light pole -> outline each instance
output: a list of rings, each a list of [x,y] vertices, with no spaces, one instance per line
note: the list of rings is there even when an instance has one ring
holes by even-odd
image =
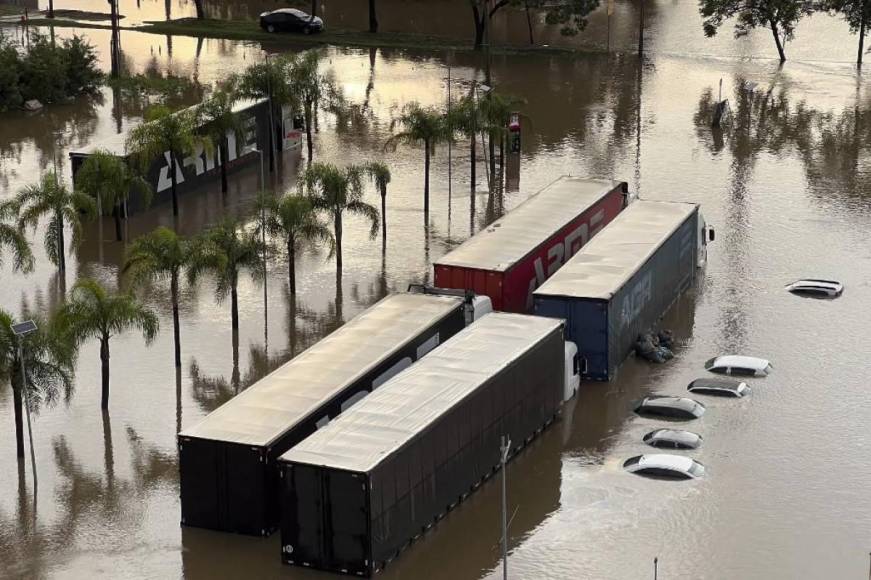
[[[18,354],[21,366],[21,371],[22,379],[21,386],[24,397],[31,458],[34,482],[34,497],[36,493],[37,479],[35,461],[35,455],[32,432],[29,396],[27,385],[26,367],[25,362],[23,341],[25,336],[37,330],[37,326],[33,320],[30,320],[12,325],[12,332],[18,339]]]
[[[268,358],[268,303],[267,280],[267,257],[266,234],[266,224],[265,205],[262,203],[265,192],[265,178],[263,153],[262,149],[257,149],[260,159],[260,176],[261,206],[260,211],[262,244],[263,248],[263,254],[262,258],[263,264],[264,320],[264,333],[266,353]]]
[[[503,435],[501,438],[501,444],[500,448],[501,456],[501,484],[502,510],[502,547],[503,569],[503,580],[508,580],[507,553],[508,538],[507,529],[508,525],[507,520],[507,512],[506,465],[511,443],[510,438]]]

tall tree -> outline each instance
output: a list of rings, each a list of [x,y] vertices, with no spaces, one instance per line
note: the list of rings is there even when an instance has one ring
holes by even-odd
[[[14,271],[29,272],[33,270],[34,261],[31,249],[24,234],[19,228],[12,224],[0,222],[0,266],[3,266],[3,254],[4,248],[8,248],[12,255]],[[0,205],[0,220],[7,219],[7,217],[12,217],[13,207],[7,202]]]
[[[308,162],[311,163],[313,159],[313,150],[312,129],[318,108],[323,104],[329,109],[340,110],[344,108],[344,100],[331,74],[320,70],[321,54],[316,51],[309,51],[292,57],[288,64],[288,68],[290,80],[290,89],[298,106],[302,108],[305,124],[307,142]]]
[[[376,0],[369,0],[368,4],[369,12],[369,32],[373,33],[377,33],[378,29],[378,23],[376,9]]]
[[[41,318],[36,318],[37,330],[25,336],[23,350],[27,384],[22,386],[21,360],[18,339],[12,332],[13,319],[9,313],[0,309],[0,382],[11,385],[13,392],[13,409],[16,439],[16,453],[19,458],[24,457],[24,441],[23,418],[24,391],[26,387],[31,410],[34,411],[44,404],[54,404],[61,394],[68,402],[73,392],[73,370],[75,362],[75,347],[56,331],[51,323]]]
[[[327,212],[333,220],[336,254],[337,274],[342,271],[343,216],[346,212],[362,216],[370,222],[370,237],[375,238],[379,228],[379,216],[376,208],[362,200],[363,194],[362,180],[363,168],[356,166],[351,166],[341,169],[331,164],[313,163],[300,178],[301,189],[307,194],[315,208]]]
[[[840,14],[847,22],[852,33],[858,33],[859,37],[859,42],[857,58],[857,64],[861,65],[863,61],[864,47],[864,40],[868,32],[869,22],[871,22],[871,0],[824,0],[822,4],[823,9]]]
[[[370,162],[365,165],[365,170],[378,189],[381,197],[381,212],[382,234],[382,250],[386,248],[387,226],[386,205],[387,189],[392,177],[389,167],[385,163],[378,161]]]
[[[188,269],[188,278],[192,285],[205,273],[210,273],[215,277],[216,287],[216,297],[219,302],[224,300],[229,293],[231,300],[231,322],[234,336],[238,335],[239,325],[238,300],[238,284],[240,274],[247,269],[257,276],[262,270],[262,244],[255,232],[243,231],[242,224],[231,218],[227,218],[201,235],[194,243]]]
[[[720,27],[728,20],[735,18],[735,38],[746,36],[752,30],[758,28],[768,28],[773,35],[781,63],[786,61],[784,42],[794,39],[794,30],[801,18],[813,12],[815,3],[811,0],[699,0],[700,12],[704,19],[703,24],[705,35],[711,37],[715,35]]]
[[[192,252],[191,243],[178,235],[173,230],[163,227],[159,227],[152,232],[136,239],[127,250],[122,270],[133,283],[169,280],[170,288],[174,335],[174,358],[176,368],[181,368],[180,324],[179,307],[180,280],[183,269],[190,263]]]
[[[406,106],[398,121],[405,130],[392,136],[385,144],[385,149],[394,150],[399,143],[416,144],[423,143],[425,159],[424,172],[424,217],[428,219],[429,207],[430,159],[436,145],[450,140],[452,137],[446,117],[441,111],[435,108],[423,108],[417,103],[413,102]]]
[[[298,250],[306,243],[313,244],[323,243],[329,245],[331,257],[334,250],[335,242],[334,236],[326,226],[318,219],[317,213],[310,199],[300,195],[286,195],[279,198],[272,196],[261,198],[260,202],[261,208],[266,214],[265,226],[268,233],[279,238],[282,246],[286,252],[288,263],[288,278],[290,295],[296,295],[296,284],[295,261]]]
[[[130,167],[127,162],[105,150],[98,150],[88,156],[77,173],[75,182],[76,190],[98,201],[99,209],[105,213],[111,208],[115,221],[116,238],[118,242],[123,240],[121,221],[127,217],[127,206],[131,193],[138,193],[142,202],[146,206],[151,203],[153,191],[148,181]]]
[[[22,188],[6,207],[5,211],[18,216],[18,227],[22,230],[28,227],[35,229],[42,217],[49,217],[49,222],[45,232],[44,244],[49,260],[58,267],[61,272],[65,272],[65,243],[64,230],[67,225],[71,231],[71,243],[73,247],[78,246],[81,241],[83,220],[93,218],[96,213],[96,207],[93,199],[82,193],[68,190],[63,183],[54,172],[47,172],[39,182]]]
[[[479,130],[486,124],[481,117],[481,111],[473,90],[470,94],[463,98],[456,104],[452,106],[448,123],[451,131],[456,132],[470,139],[470,189],[473,199],[476,185],[477,151],[476,140]]]
[[[504,174],[504,153],[505,139],[508,133],[508,122],[511,113],[525,101],[516,97],[491,91],[479,103],[484,129],[488,135],[490,154],[490,167],[491,179],[496,175],[496,166],[495,143],[499,144],[500,171]]]
[[[274,124],[280,113],[282,105],[289,104],[293,105],[297,104],[296,97],[290,86],[289,64],[286,57],[268,58],[264,61],[250,66],[233,82],[237,89],[240,97],[255,99],[268,99],[271,104],[271,129],[269,133],[269,166],[271,172],[274,168],[274,154],[276,147],[276,128]]]
[[[473,15],[475,34],[474,46],[479,49],[483,43],[485,32],[487,14],[491,18],[499,11],[508,6],[523,6],[526,11],[529,20],[529,10],[543,10],[545,14],[545,20],[548,24],[561,26],[560,31],[563,35],[573,36],[584,29],[588,23],[587,16],[599,6],[601,0],[566,0],[558,2],[547,2],[543,0],[468,0]]]
[[[107,410],[109,403],[110,365],[110,354],[109,341],[115,335],[132,330],[137,330],[141,332],[147,344],[151,344],[158,333],[159,323],[155,314],[129,294],[108,292],[98,281],[84,278],[78,281],[74,286],[67,302],[58,313],[58,321],[61,329],[66,333],[78,344],[90,338],[98,338],[100,345],[100,351],[102,386],[101,409]]]
[[[212,93],[200,107],[200,115],[206,126],[207,133],[213,143],[217,143],[219,151],[222,194],[228,191],[227,176],[227,167],[229,160],[230,135],[235,135],[236,149],[234,153],[238,154],[238,145],[243,137],[243,127],[241,119],[234,111],[234,106],[239,97],[235,86],[237,82],[235,78],[231,77],[227,84]]]
[[[133,129],[129,134],[126,145],[129,152],[137,160],[142,171],[147,171],[155,159],[164,158],[169,166],[169,174],[171,185],[173,215],[178,217],[177,173],[181,171],[181,158],[196,151],[199,146],[209,148],[211,142],[208,138],[197,134],[197,130],[200,124],[197,113],[194,109],[185,109],[175,112],[166,106],[159,105],[151,108],[146,112],[145,122]]]

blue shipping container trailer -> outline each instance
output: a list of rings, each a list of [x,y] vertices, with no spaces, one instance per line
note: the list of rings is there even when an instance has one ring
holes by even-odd
[[[419,358],[465,327],[467,300],[459,297],[424,294],[394,294],[383,299],[210,414],[198,424],[181,432],[178,436],[182,525],[254,535],[267,535],[277,529],[280,517],[278,486],[277,458]]]
[[[708,233],[697,204],[639,200],[629,206],[550,278],[534,292],[534,314],[565,319],[567,339],[577,345],[582,378],[610,381],[619,366],[632,351],[638,336],[653,329],[679,295],[693,284],[697,265],[704,263]]]
[[[282,558],[285,563],[347,574],[369,576],[381,569],[444,514],[460,502],[500,465],[500,436],[509,436],[513,455],[553,420],[563,401],[566,381],[563,321],[541,317],[497,312],[480,319],[388,382],[335,421],[298,444],[280,458],[282,479]]]

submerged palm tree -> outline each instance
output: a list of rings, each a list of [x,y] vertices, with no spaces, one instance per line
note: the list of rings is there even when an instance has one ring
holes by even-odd
[[[204,233],[194,244],[188,268],[188,278],[192,285],[205,273],[212,273],[216,280],[216,297],[218,301],[223,301],[229,293],[231,300],[231,323],[234,336],[238,335],[239,325],[238,302],[238,288],[239,276],[245,268],[256,274],[260,272],[262,267],[262,245],[255,232],[243,231],[240,223],[233,219],[229,218]]]
[[[238,144],[241,140],[243,135],[243,124],[241,118],[234,112],[234,105],[238,99],[237,84],[235,77],[231,77],[223,87],[215,91],[200,106],[200,114],[206,125],[208,134],[213,143],[217,144],[219,150],[222,193],[226,193],[228,189],[227,178],[227,170],[230,157],[229,152],[229,135],[236,134],[237,151],[233,152],[238,154]]]
[[[423,143],[425,152],[424,211],[425,219],[429,214],[429,208],[430,158],[437,145],[453,138],[446,117],[442,112],[434,108],[424,108],[416,103],[409,103],[398,120],[405,130],[389,138],[385,144],[385,149],[394,150],[399,143],[405,143],[413,145]]]
[[[333,235],[325,225],[319,220],[315,209],[310,199],[299,195],[286,195],[280,198],[270,197],[261,198],[260,203],[266,214],[265,226],[268,233],[279,238],[286,252],[288,261],[288,274],[289,290],[292,296],[296,293],[296,284],[295,261],[297,252],[304,243],[323,243],[328,244],[331,256],[335,246],[335,240]]]
[[[131,155],[137,160],[142,171],[146,171],[155,160],[165,156],[170,169],[169,173],[171,184],[173,215],[178,217],[177,175],[180,159],[184,155],[193,153],[199,146],[210,147],[211,143],[208,138],[197,134],[197,129],[200,124],[196,110],[188,109],[175,112],[164,106],[155,106],[147,111],[144,123],[134,128],[128,137],[126,146]]]
[[[8,248],[12,255],[14,271],[29,272],[33,270],[34,261],[30,246],[21,230],[17,227],[13,225],[0,222],[0,266],[3,266],[3,254],[4,248]],[[8,203],[0,204],[0,220],[4,219],[4,214],[12,211]]]
[[[375,238],[379,228],[379,214],[376,208],[362,200],[363,192],[362,181],[363,167],[351,166],[341,169],[331,164],[313,163],[303,174],[300,179],[301,188],[309,197],[314,207],[327,212],[333,219],[336,252],[337,273],[342,271],[343,214],[347,212],[363,216],[370,222],[370,237]]]
[[[392,177],[389,167],[385,163],[378,161],[367,163],[364,168],[378,189],[381,197],[382,244],[382,249],[386,249],[387,226],[386,205],[387,187],[390,182]]]
[[[192,252],[191,243],[177,235],[174,231],[164,227],[159,227],[152,232],[136,239],[128,248],[122,270],[133,283],[168,279],[170,283],[171,303],[172,307],[175,366],[180,369],[181,363],[179,305],[180,280],[183,269],[190,263]]]
[[[122,242],[122,233],[121,220],[127,218],[127,204],[131,193],[138,193],[144,205],[150,205],[154,193],[147,180],[137,173],[122,159],[104,150],[98,150],[87,157],[76,175],[76,190],[98,200],[102,213],[112,208],[115,221],[116,239]]]
[[[83,220],[94,217],[96,207],[93,199],[82,193],[68,190],[53,172],[47,172],[39,182],[25,187],[10,201],[5,204],[4,212],[17,215],[19,229],[30,227],[35,229],[42,217],[49,217],[49,221],[45,234],[44,244],[49,260],[58,267],[61,272],[65,272],[65,243],[64,232],[66,225],[72,230],[71,246],[77,246],[81,240]]]
[[[13,409],[16,437],[16,453],[19,458],[24,456],[23,406],[25,387],[27,392],[31,410],[36,410],[41,404],[54,404],[61,395],[68,401],[73,394],[73,372],[76,352],[73,344],[65,340],[63,335],[57,332],[53,324],[43,319],[36,318],[37,330],[24,337],[25,346],[23,350],[27,384],[22,386],[21,358],[17,338],[12,331],[13,318],[10,314],[0,309],[0,384],[9,383],[13,391]]]
[[[159,323],[155,314],[148,308],[142,305],[132,295],[121,293],[111,293],[96,281],[88,279],[80,279],[72,289],[69,300],[58,313],[58,321],[61,329],[78,344],[89,338],[97,338],[100,343],[100,352],[102,384],[101,408],[107,411],[109,402],[110,369],[109,365],[110,359],[109,341],[114,335],[131,330],[138,330],[142,333],[147,345],[154,341],[159,329]]]

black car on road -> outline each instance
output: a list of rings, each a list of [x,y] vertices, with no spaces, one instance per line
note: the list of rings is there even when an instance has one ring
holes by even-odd
[[[273,11],[261,13],[259,19],[260,27],[270,33],[277,32],[301,32],[304,34],[309,34],[322,31],[324,27],[323,20],[316,16],[312,16],[298,9],[279,9]]]

